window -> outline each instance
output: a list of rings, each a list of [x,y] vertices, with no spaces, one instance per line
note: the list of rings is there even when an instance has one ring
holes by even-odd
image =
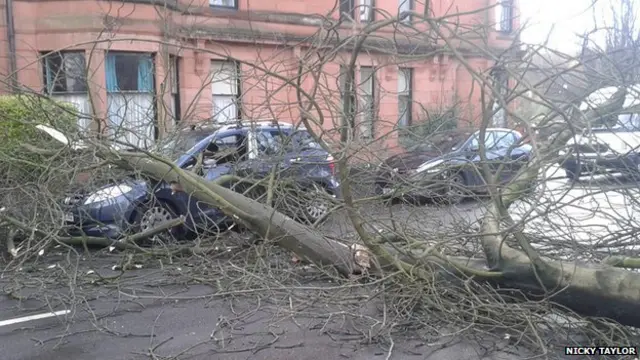
[[[172,115],[176,123],[180,121],[181,117],[180,97],[179,90],[179,74],[178,69],[179,61],[178,57],[174,56],[169,56],[170,68],[171,97],[172,105],[171,103],[172,111]]]
[[[224,122],[240,118],[240,90],[239,67],[236,62],[212,61],[212,89],[213,113],[212,117],[215,122]]]
[[[209,0],[209,4],[211,7],[222,8],[236,9],[238,8],[238,4],[237,0]]]
[[[409,12],[413,10],[413,0],[398,0],[399,2],[398,15],[400,15],[404,12]],[[408,16],[401,21],[405,23],[410,23],[411,21],[411,16]]]
[[[242,134],[236,133],[226,134],[216,138],[207,146],[205,156],[216,160],[217,164],[232,163],[236,162],[244,158],[247,153],[247,144],[246,139]]]
[[[374,134],[375,106],[375,73],[373,67],[361,67],[360,76],[360,89],[362,109],[362,119],[360,129],[362,138],[372,138]]]
[[[360,0],[359,14],[359,18],[361,23],[365,23],[373,21],[374,14],[373,11],[373,1],[375,0]]]
[[[398,110],[399,114],[398,125],[402,127],[411,125],[412,115],[412,79],[413,71],[409,68],[400,68],[398,72]]]
[[[355,2],[358,0],[340,0],[340,21],[353,21],[351,20],[355,18],[354,12],[355,14]]]
[[[283,153],[313,149],[323,149],[306,130],[300,130],[292,133],[279,131],[262,131],[257,136],[259,151],[262,154],[274,155]]]
[[[514,133],[512,132],[495,132],[495,147],[498,149],[507,149],[515,145],[517,141],[517,139]]]
[[[339,87],[341,103],[342,122],[343,126],[347,126],[349,122],[353,122],[355,117],[357,101],[355,89],[355,71],[349,71],[347,66],[342,65],[340,68],[339,81]],[[350,90],[347,87],[347,80],[349,80]],[[347,104],[347,99],[349,100]]]
[[[139,148],[148,148],[154,143],[157,136],[153,55],[148,53],[108,52],[105,61],[105,70],[107,94],[107,107],[108,129],[114,141]]]
[[[618,115],[618,120],[615,126],[622,127],[629,130],[636,130],[640,129],[640,114],[634,113],[627,113]]]
[[[45,86],[47,94],[64,93],[85,93],[87,89],[86,71],[85,56],[84,52],[59,52],[47,55],[44,59],[44,70]]]
[[[513,0],[498,0],[496,8],[496,30],[503,33],[510,33],[513,31],[514,9],[514,4]]]
[[[507,127],[507,113],[502,106],[501,102],[506,102],[506,98],[508,93],[508,75],[506,71],[502,68],[496,68],[492,70],[493,85],[498,91],[498,95],[499,99],[495,99],[493,105],[493,126],[500,127]]]
[[[141,53],[109,53],[106,58],[105,66],[106,76],[106,86],[108,92],[145,92],[150,93],[154,91],[154,83],[153,60],[151,54]]]
[[[43,68],[44,92],[55,100],[69,104],[75,107],[77,111],[79,129],[84,132],[90,130],[92,112],[88,94],[88,87],[87,83],[85,53],[82,51],[46,53],[43,59]]]
[[[503,149],[508,148],[512,146],[516,143],[517,139],[513,132],[497,131],[489,131],[485,133],[485,150],[499,149]],[[479,147],[479,133],[473,136],[473,138],[470,143],[470,147],[478,149]]]

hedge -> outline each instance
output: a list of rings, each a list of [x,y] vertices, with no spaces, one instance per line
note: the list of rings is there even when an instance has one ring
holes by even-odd
[[[77,117],[73,105],[55,101],[48,98],[34,95],[13,95],[9,96],[0,96],[0,170],[8,177],[27,177],[32,179],[42,174],[48,165],[44,157],[31,153],[23,148],[21,144],[27,143],[43,148],[50,148],[59,144],[45,133],[34,127],[39,124],[51,126],[65,132],[73,133],[77,131]]]

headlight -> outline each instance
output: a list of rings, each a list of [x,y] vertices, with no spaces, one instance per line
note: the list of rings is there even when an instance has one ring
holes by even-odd
[[[114,198],[125,194],[132,191],[133,187],[126,185],[123,184],[109,187],[97,191],[91,195],[85,200],[83,204],[86,205],[97,202],[99,202]]]
[[[434,168],[440,165],[445,161],[443,160],[434,160],[436,161],[432,161],[424,163],[417,168],[416,168],[415,172],[418,173],[426,171]],[[433,171],[428,171],[431,172]]]

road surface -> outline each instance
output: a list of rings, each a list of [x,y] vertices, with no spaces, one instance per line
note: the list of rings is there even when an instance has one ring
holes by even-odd
[[[350,290],[351,302],[331,300],[332,291],[320,293],[312,289],[319,285],[312,275],[296,293],[267,287],[267,282],[259,279],[260,273],[246,274],[239,269],[223,274],[214,259],[174,259],[173,263],[157,259],[146,259],[142,269],[129,271],[122,279],[106,279],[118,273],[111,269],[121,259],[120,255],[101,253],[73,258],[61,253],[46,254],[46,259],[24,267],[19,274],[3,274],[0,282],[6,295],[0,298],[0,358],[4,360],[24,360],[202,359],[312,359],[316,360],[355,359],[520,359],[526,354],[493,351],[486,354],[470,343],[426,345],[424,341],[397,338],[391,343],[385,332],[376,333],[376,327],[385,321],[376,302],[367,298],[366,285],[359,285]],[[527,230],[543,231],[564,240],[602,244],[604,236],[617,229],[632,226],[637,215],[633,199],[637,191],[631,183],[613,192],[617,179],[601,180],[596,184],[585,180],[572,188],[564,178],[548,182],[542,201],[572,203],[527,223]],[[395,205],[388,207],[380,205],[364,209],[362,213],[376,227],[391,226],[391,213],[402,228],[425,232],[453,226],[469,226],[482,215],[484,208],[481,202],[466,202],[455,207]],[[324,230],[335,236],[350,236],[351,231],[343,215],[337,215],[324,225]],[[16,318],[48,313],[52,311],[66,311],[70,313],[25,321]],[[531,205],[519,204],[520,213],[530,210]],[[232,257],[226,263],[241,262],[240,258]],[[345,298],[344,289],[336,289],[336,293]],[[245,287],[233,282],[239,279],[247,283]],[[60,284],[75,284],[72,291]],[[29,299],[31,293],[37,293],[39,300]],[[377,337],[367,345],[371,332]],[[271,267],[282,275],[284,270]],[[497,348],[506,344],[492,344]],[[48,303],[42,301],[45,293]]]

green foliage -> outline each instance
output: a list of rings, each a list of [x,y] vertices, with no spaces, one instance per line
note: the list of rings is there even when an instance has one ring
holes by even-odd
[[[447,109],[438,109],[430,111],[425,111],[425,121],[417,121],[415,125],[398,128],[399,144],[406,148],[410,148],[423,143],[432,133],[455,129],[458,125],[458,116],[455,106]]]
[[[46,170],[49,161],[43,157],[25,150],[22,144],[30,144],[45,149],[50,149],[60,145],[52,138],[42,131],[37,129],[36,125],[41,124],[50,126],[65,132],[71,133],[77,131],[77,118],[75,114],[75,108],[69,104],[62,104],[46,98],[33,95],[14,95],[10,96],[0,96],[0,169],[7,177],[12,178],[29,180],[39,176]]]

